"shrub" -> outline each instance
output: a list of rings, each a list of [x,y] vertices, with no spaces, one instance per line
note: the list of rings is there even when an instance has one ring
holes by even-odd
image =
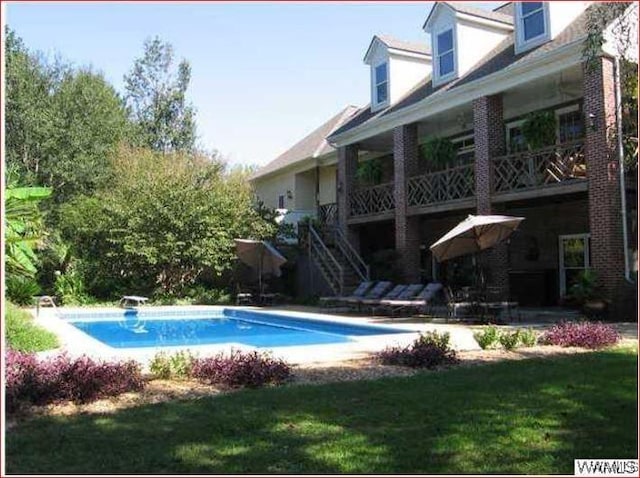
[[[212,357],[204,358],[198,358],[194,360],[191,372],[192,377],[206,383],[220,385],[231,388],[244,387],[256,388],[268,384],[280,384],[291,377],[291,367],[281,359],[272,358],[268,353],[259,353],[255,351],[247,353],[233,349],[230,354],[220,353]]]
[[[524,329],[519,331],[520,333],[520,344],[525,347],[533,347],[537,342],[538,334],[533,329],[529,328],[530,329]]]
[[[376,358],[382,363],[386,365],[395,365],[406,366],[416,368],[427,368],[431,369],[441,365],[448,365],[457,363],[458,359],[455,351],[450,348],[449,341],[450,337],[448,333],[439,334],[436,332],[428,332],[423,334],[410,345],[406,347],[390,347],[376,354]]]
[[[34,324],[31,316],[28,312],[21,310],[11,303],[7,303],[5,311],[5,335],[8,348],[18,351],[25,352],[34,352],[52,349],[58,347],[58,341],[55,334]]]
[[[223,289],[208,289],[202,286],[196,286],[189,291],[188,296],[192,299],[194,304],[201,305],[220,305],[232,303],[231,295]]]
[[[61,300],[64,305],[81,305],[89,303],[90,299],[87,293],[82,275],[74,267],[70,267],[64,274],[56,270],[55,277],[55,282],[54,286],[56,294]]]
[[[172,355],[168,355],[163,352],[156,354],[150,364],[150,371],[155,377],[163,379],[176,378],[186,378],[190,376],[195,357],[188,351],[180,351]]]
[[[33,297],[37,295],[41,292],[41,288],[33,278],[17,276],[7,278],[6,283],[6,296],[14,303],[20,305],[32,305],[34,301]]]
[[[500,333],[497,327],[492,325],[485,327],[480,331],[474,333],[474,337],[477,342],[482,349],[494,348],[498,344],[500,337]]]
[[[35,355],[16,351],[8,351],[6,358],[6,407],[9,412],[19,409],[22,404],[42,405],[63,400],[69,400],[82,403],[143,388],[144,383],[139,365],[135,361],[109,363],[95,361],[85,356],[73,359],[64,354],[57,355],[49,359],[38,361]]]
[[[500,343],[506,350],[510,351],[515,349],[519,345],[521,337],[520,336],[520,332],[521,331],[517,330],[512,332],[504,332],[500,335],[499,339]]]
[[[566,347],[574,346],[595,349],[614,345],[620,340],[620,336],[613,326],[597,322],[564,322],[553,326],[541,335],[540,340],[541,343]]]

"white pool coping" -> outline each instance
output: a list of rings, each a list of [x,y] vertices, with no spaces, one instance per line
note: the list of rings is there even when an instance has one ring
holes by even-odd
[[[273,356],[281,358],[295,365],[333,363],[362,357],[390,346],[406,346],[415,340],[420,332],[433,331],[450,333],[452,347],[457,350],[473,350],[480,349],[470,329],[454,325],[405,323],[381,324],[362,317],[347,317],[334,315],[272,309],[265,310],[258,307],[210,306],[144,306],[137,309],[142,313],[163,312],[178,316],[185,316],[193,312],[219,312],[223,309],[236,309],[279,316],[363,326],[369,325],[377,328],[404,329],[408,333],[397,333],[366,336],[348,336],[352,341],[346,343],[259,348],[238,343],[127,348],[117,348],[111,347],[95,339],[72,325],[66,320],[61,318],[58,314],[79,314],[123,313],[124,309],[115,307],[103,308],[41,308],[37,317],[35,308],[32,312],[36,323],[57,335],[61,344],[60,348],[53,351],[42,352],[42,356],[47,356],[64,350],[71,356],[87,355],[95,359],[110,360],[134,360],[146,367],[152,358],[159,352],[173,353],[182,350],[187,350],[202,357],[233,349],[247,351],[259,350],[271,352]]]

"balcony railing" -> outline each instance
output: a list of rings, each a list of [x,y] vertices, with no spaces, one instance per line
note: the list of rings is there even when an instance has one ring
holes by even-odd
[[[549,147],[535,151],[518,153],[500,157],[494,158],[492,162],[493,188],[494,193],[505,193],[549,186],[578,180],[585,180],[587,176],[586,161],[584,151],[584,140],[580,140]]]
[[[325,225],[333,225],[337,223],[338,217],[337,203],[331,203],[327,204],[318,206],[318,219],[320,224]]]
[[[407,196],[408,206],[425,206],[473,197],[475,193],[475,185],[474,166],[472,163],[465,165],[459,166],[410,178],[407,183],[408,189]]]
[[[386,183],[374,187],[357,189],[350,195],[350,216],[358,216],[384,213],[394,210],[395,206],[394,191],[394,183]]]

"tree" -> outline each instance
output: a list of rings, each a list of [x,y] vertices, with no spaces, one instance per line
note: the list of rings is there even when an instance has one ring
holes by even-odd
[[[177,71],[173,71],[174,55],[172,46],[157,37],[144,42],[144,55],[136,60],[132,69],[124,78],[126,91],[125,99],[131,119],[136,126],[138,144],[163,153],[174,151],[194,151],[196,136],[193,106],[185,99],[191,76],[190,64],[184,59],[177,65]]]
[[[90,194],[109,174],[108,156],[115,150],[117,144],[127,136],[127,121],[123,103],[114,89],[102,76],[88,69],[75,70],[60,62],[47,62],[41,57],[28,51],[22,42],[13,31],[7,29],[6,69],[6,155],[8,168],[18,175],[20,184],[53,186],[55,202],[59,203],[79,194]]]
[[[29,53],[21,39],[6,26],[5,31],[6,35],[5,64],[6,70],[5,121],[6,135],[5,142],[6,166],[21,178],[21,182],[28,184],[35,184],[43,162],[47,159],[53,125],[51,110],[51,97],[49,93],[53,85],[53,78],[37,57]]]
[[[620,60],[620,70],[623,141],[626,166],[631,169],[637,169],[638,154],[638,78],[637,51],[637,11],[630,8],[634,2],[603,2],[592,5],[587,12],[587,36],[584,46],[585,68],[593,68],[605,44],[609,44],[614,53]]]
[[[218,276],[231,269],[235,255],[233,238],[252,236],[258,238],[273,236],[276,224],[265,221],[254,208],[252,193],[245,176],[238,172],[227,174],[219,163],[207,157],[177,153],[162,154],[143,149],[122,148],[113,160],[114,176],[108,188],[101,189],[94,197],[80,198],[65,206],[62,218],[62,232],[67,241],[73,242],[75,254],[83,261],[91,292],[103,296],[125,290],[152,293],[179,294],[195,283],[205,270]]]

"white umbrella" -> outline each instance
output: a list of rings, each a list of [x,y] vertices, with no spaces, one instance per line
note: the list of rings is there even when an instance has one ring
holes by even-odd
[[[492,247],[510,236],[524,218],[519,217],[496,215],[470,215],[465,219],[429,247],[431,251],[440,262],[456,257],[477,252]]]
[[[237,255],[240,260],[252,268],[258,270],[259,286],[259,290],[262,294],[262,277],[271,274],[278,277],[282,274],[280,268],[287,260],[283,255],[268,242],[248,239],[234,239]]]

